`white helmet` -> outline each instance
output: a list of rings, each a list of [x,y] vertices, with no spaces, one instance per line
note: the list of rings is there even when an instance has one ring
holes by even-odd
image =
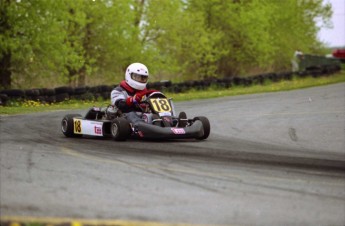
[[[133,63],[127,67],[125,75],[125,79],[128,85],[137,90],[144,90],[146,87],[148,80],[149,73],[147,68],[144,64],[138,63]]]

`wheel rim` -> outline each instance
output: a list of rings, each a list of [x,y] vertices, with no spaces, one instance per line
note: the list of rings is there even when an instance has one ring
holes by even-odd
[[[111,132],[114,138],[115,137],[118,135],[118,127],[116,123],[112,123],[111,130]]]
[[[68,128],[68,124],[67,120],[64,119],[62,122],[62,131],[65,132],[66,132]]]

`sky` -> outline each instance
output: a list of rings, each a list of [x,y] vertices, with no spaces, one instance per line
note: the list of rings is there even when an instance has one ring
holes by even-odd
[[[333,24],[333,28],[322,28],[319,33],[319,39],[330,47],[345,47],[345,0],[324,0],[325,3],[329,1],[332,5],[333,13],[331,20],[332,24]]]

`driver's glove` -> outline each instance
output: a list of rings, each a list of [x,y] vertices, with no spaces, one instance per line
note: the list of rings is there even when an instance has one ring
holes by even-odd
[[[128,106],[132,106],[134,104],[140,103],[142,99],[143,96],[139,93],[135,94],[133,97],[129,97],[126,99],[126,103]]]
[[[126,104],[129,106],[133,106],[131,105],[139,103],[141,102],[143,97],[146,95],[148,95],[154,92],[159,92],[156,90],[146,90],[145,88],[145,90],[137,92],[133,97],[128,97],[126,100]]]

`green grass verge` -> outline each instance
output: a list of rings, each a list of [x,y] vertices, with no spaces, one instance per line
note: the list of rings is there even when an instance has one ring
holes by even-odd
[[[247,87],[241,86],[235,86],[228,89],[222,89],[210,88],[206,90],[202,91],[192,90],[186,93],[174,94],[168,95],[174,98],[175,101],[201,99],[240,95],[262,93],[273,92],[294,90],[295,89],[299,89],[312,87],[333,84],[338,83],[345,82],[345,69],[342,72],[331,76],[325,77],[314,78],[310,76],[302,78],[299,77],[295,77],[291,80],[286,80],[274,83],[270,81],[265,82],[265,84],[261,85],[255,85]]]
[[[197,99],[202,99],[249,94],[284,91],[292,90],[338,83],[345,82],[345,70],[340,71],[342,72],[330,76],[317,78],[309,77],[301,78],[299,77],[295,77],[291,80],[286,80],[274,83],[272,82],[267,82],[262,85],[255,85],[247,87],[240,86],[236,86],[226,89],[221,89],[213,87],[203,91],[191,90],[185,93],[166,93],[167,96],[172,97],[176,101],[183,101]],[[0,115],[6,115],[21,114],[51,111],[62,110],[87,109],[93,106],[101,107],[109,105],[109,101],[82,101],[70,100],[65,102],[50,104],[44,104],[34,101],[16,102],[12,102],[10,106],[0,106]]]

